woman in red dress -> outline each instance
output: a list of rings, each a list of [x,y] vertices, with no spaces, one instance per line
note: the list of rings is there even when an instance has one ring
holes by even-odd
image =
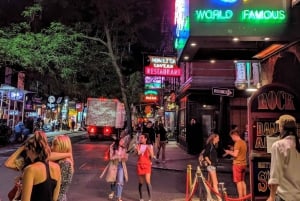
[[[138,155],[137,168],[137,172],[139,179],[139,185],[138,190],[139,188],[140,201],[145,201],[143,200],[142,191],[142,187],[143,183],[146,183],[148,195],[149,197],[149,201],[151,201],[151,194],[152,190],[151,181],[151,175],[152,159],[154,155],[153,148],[152,144],[149,144],[149,137],[147,133],[141,133],[139,137],[139,143],[136,147],[136,150]]]

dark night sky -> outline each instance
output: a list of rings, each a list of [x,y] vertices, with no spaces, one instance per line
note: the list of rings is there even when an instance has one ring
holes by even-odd
[[[32,4],[34,2],[31,0],[22,1],[24,0],[0,0],[0,26],[4,26],[9,24],[10,22],[14,22],[23,21],[24,19],[21,15],[21,13],[24,9],[27,6]]]

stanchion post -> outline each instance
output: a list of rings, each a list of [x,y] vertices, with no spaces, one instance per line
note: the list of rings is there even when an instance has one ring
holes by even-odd
[[[219,182],[218,186],[219,192],[220,192],[222,196],[222,200],[224,200],[224,188],[225,190],[224,186],[224,182]]]
[[[223,188],[223,194],[222,192],[224,199],[222,200],[227,201],[227,193],[226,188]]]
[[[189,194],[191,191],[193,182],[192,175],[192,165],[189,164],[187,168],[188,174],[187,173],[188,177],[188,182],[189,180],[188,184]]]
[[[192,181],[191,176],[192,167],[189,163],[189,165],[187,165],[186,180],[186,201],[187,201],[191,190],[192,183],[191,179]]]
[[[196,174],[197,176],[198,187],[199,201],[201,201],[202,195],[202,191],[203,193],[202,188],[202,176],[201,171],[199,166],[198,165]]]

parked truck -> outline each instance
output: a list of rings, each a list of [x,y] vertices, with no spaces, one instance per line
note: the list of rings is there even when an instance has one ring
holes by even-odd
[[[125,111],[124,104],[120,102],[120,101],[116,99],[98,98],[88,98],[87,102],[86,123],[88,135],[91,140],[96,139],[111,139],[115,137],[119,134],[120,129],[124,127],[125,117]]]

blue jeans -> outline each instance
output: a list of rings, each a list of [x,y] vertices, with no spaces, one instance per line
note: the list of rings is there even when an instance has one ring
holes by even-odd
[[[122,194],[123,187],[124,183],[124,173],[123,169],[122,162],[119,162],[118,165],[117,173],[116,182],[116,196],[117,198],[121,198]]]

